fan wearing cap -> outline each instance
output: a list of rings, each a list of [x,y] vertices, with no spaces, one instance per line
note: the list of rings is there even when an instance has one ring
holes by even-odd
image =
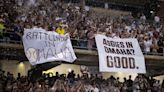
[[[63,26],[61,22],[59,25],[59,27],[56,27],[58,28],[54,31],[57,32],[59,34],[65,34],[65,28],[64,30]]]

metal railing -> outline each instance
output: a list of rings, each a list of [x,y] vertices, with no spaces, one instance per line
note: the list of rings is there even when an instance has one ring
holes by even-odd
[[[79,39],[75,39],[71,38],[71,40],[73,48],[78,49],[83,49],[88,50],[89,49],[87,45],[88,45],[88,40]],[[2,37],[4,38],[0,38],[0,43],[11,44],[15,44],[22,45],[22,41],[20,40],[14,40],[9,38],[11,37]],[[151,52],[147,53],[145,52],[142,53],[145,55],[155,55],[164,56],[164,53]],[[94,47],[89,50],[98,50],[96,49],[98,48]],[[12,34],[15,35],[17,34],[8,32],[8,34]],[[162,48],[163,48],[163,52],[164,52],[164,47],[159,47]]]

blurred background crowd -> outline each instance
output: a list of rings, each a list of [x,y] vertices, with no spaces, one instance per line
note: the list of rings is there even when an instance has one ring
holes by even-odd
[[[89,7],[84,6],[80,5],[74,0],[28,0],[0,0],[0,41],[3,42],[3,41],[8,42],[12,40],[20,42],[25,28],[42,27],[48,31],[52,31],[56,32],[60,34],[64,34],[69,33],[72,39],[73,46],[77,46],[89,49],[96,48],[95,39],[95,34],[103,34],[109,37],[114,38],[137,38],[143,53],[147,54],[158,53],[161,55],[163,54],[164,40],[164,28],[161,20],[159,16],[155,15],[153,21],[154,22],[148,22],[146,16],[141,12],[135,17],[130,13],[127,15],[113,16],[105,14],[98,14],[93,10]],[[22,76],[19,73],[17,78],[13,77],[12,73],[6,72],[0,69],[0,92],[164,92],[164,82],[160,85],[159,81],[148,77],[144,75],[138,75],[133,81],[129,75],[129,78],[124,78],[124,82],[119,82],[119,77],[115,78],[112,76],[107,79],[103,79],[102,76],[92,75],[88,76],[87,74],[81,76],[75,74],[72,70],[68,75],[56,73],[55,76],[43,74],[39,79],[32,80],[29,76]],[[70,1],[74,2],[76,3],[70,3]]]
[[[55,76],[50,73],[48,74],[43,74],[43,75],[39,77],[41,78],[33,79],[28,75],[29,76],[21,76],[20,72],[19,74],[18,72],[17,78],[14,78],[12,73],[3,71],[4,70],[0,70],[0,92],[163,92],[164,90],[164,80],[161,85],[159,81],[159,80],[154,79],[151,77],[150,77],[140,74],[133,80],[130,78],[132,77],[130,74],[128,78],[124,77],[123,82],[120,82],[120,78],[118,77],[116,78],[112,76],[108,77],[110,78],[105,79],[104,80],[102,76],[98,76],[97,74],[93,75],[94,74],[88,75],[89,74],[84,74],[80,76],[79,74],[75,74],[73,70],[66,75],[67,74],[59,74],[57,71]]]
[[[0,36],[1,40],[9,41],[12,40],[21,41],[21,38],[23,34],[24,28],[42,27],[43,28],[49,31],[55,31],[61,34],[69,33],[72,39],[72,42],[73,46],[79,46],[82,48],[87,48],[89,49],[96,48],[94,36],[96,35],[94,34],[103,34],[113,38],[137,38],[141,48],[143,52],[147,54],[152,53],[163,53],[164,39],[164,30],[162,22],[159,16],[155,15],[153,20],[152,22],[148,22],[146,17],[142,12],[138,13],[134,18],[130,12],[128,15],[113,16],[105,14],[98,14],[93,10],[90,7],[84,6],[78,3],[69,3],[70,1],[74,2],[71,0],[3,0],[1,1],[0,22]]]

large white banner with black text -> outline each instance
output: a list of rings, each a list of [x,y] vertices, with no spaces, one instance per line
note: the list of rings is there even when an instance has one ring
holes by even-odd
[[[135,73],[144,73],[146,72],[145,67],[145,62],[143,54],[138,43],[137,39],[131,38],[126,39],[116,38],[111,38],[107,37],[104,35],[97,34],[95,38],[96,38],[96,42],[98,50],[99,58],[99,70],[102,72],[128,72]]]
[[[23,41],[24,49],[26,56],[32,65],[40,64],[42,63],[56,61],[60,61],[73,62],[76,58],[76,57],[74,53],[70,39],[69,34],[61,35],[58,34],[54,32],[47,31],[41,28],[34,28],[30,29],[25,29],[23,37]]]

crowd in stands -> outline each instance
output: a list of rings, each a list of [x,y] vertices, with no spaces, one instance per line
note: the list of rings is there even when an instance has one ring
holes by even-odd
[[[11,40],[20,41],[23,34],[24,28],[42,27],[48,31],[53,31],[62,34],[69,33],[72,39],[77,39],[72,41],[73,45],[77,45],[81,47],[86,47],[90,49],[96,47],[95,42],[95,34],[103,34],[109,37],[116,38],[137,38],[141,48],[143,52],[147,53],[152,52],[157,53],[163,53],[164,41],[164,28],[158,16],[154,16],[153,22],[147,22],[146,16],[140,12],[137,17],[133,17],[131,14],[127,15],[121,15],[117,17],[103,14],[101,15],[96,14],[91,8],[82,6],[77,3],[65,3],[64,0],[0,0],[0,39],[7,41]],[[0,92],[164,92],[164,81],[160,85],[159,81],[148,77],[144,75],[139,75],[132,81],[130,75],[128,79],[124,78],[124,82],[120,82],[118,77],[116,78],[112,76],[108,79],[104,79],[95,75],[85,75],[81,76],[74,74],[73,71],[67,75],[58,73],[54,76],[44,74],[34,81],[33,82],[29,76],[22,76],[19,73],[17,78],[14,78],[12,73],[6,72],[0,69]],[[66,0],[71,1],[73,0]]]
[[[95,34],[103,34],[109,37],[116,38],[137,38],[141,48],[144,53],[150,53],[148,52],[157,53],[163,53],[164,39],[164,29],[163,25],[160,20],[160,17],[156,16],[154,16],[154,21],[152,22],[147,22],[146,16],[142,13],[138,13],[137,17],[133,17],[132,14],[126,15],[121,15],[117,17],[115,16],[110,16],[105,14],[99,15],[94,12],[91,8],[80,5],[82,4],[76,3],[68,3],[72,1],[73,0],[66,0],[67,2],[66,4],[64,0],[2,0],[1,2],[0,27],[0,38],[3,38],[3,40],[16,40],[20,41],[23,34],[24,28],[42,27],[43,28],[49,31],[55,31],[61,34],[69,33],[72,39],[77,39],[72,41],[73,45],[82,47],[86,47],[90,49],[96,47],[95,42],[95,37],[94,39]],[[8,32],[12,33],[14,34],[8,34]]]
[[[13,74],[9,73],[11,72],[6,72],[2,70],[0,70],[0,92],[163,92],[164,90],[164,80],[161,85],[160,82],[161,81],[151,78],[153,77],[148,77],[144,75],[139,74],[133,81],[131,78],[133,76],[129,75],[129,78],[125,78],[124,76],[124,81],[122,82],[120,82],[119,77],[116,78],[112,76],[108,77],[110,78],[105,79],[104,80],[102,76],[98,76],[97,74],[93,75],[94,74],[88,75],[89,74],[84,74],[81,76],[78,74],[76,75],[73,70],[66,75],[67,74],[60,74],[57,72],[56,71],[56,75],[44,74],[36,79],[35,81],[31,81],[33,80],[28,76],[21,76],[21,74],[19,72],[16,79],[15,77],[14,79]]]

